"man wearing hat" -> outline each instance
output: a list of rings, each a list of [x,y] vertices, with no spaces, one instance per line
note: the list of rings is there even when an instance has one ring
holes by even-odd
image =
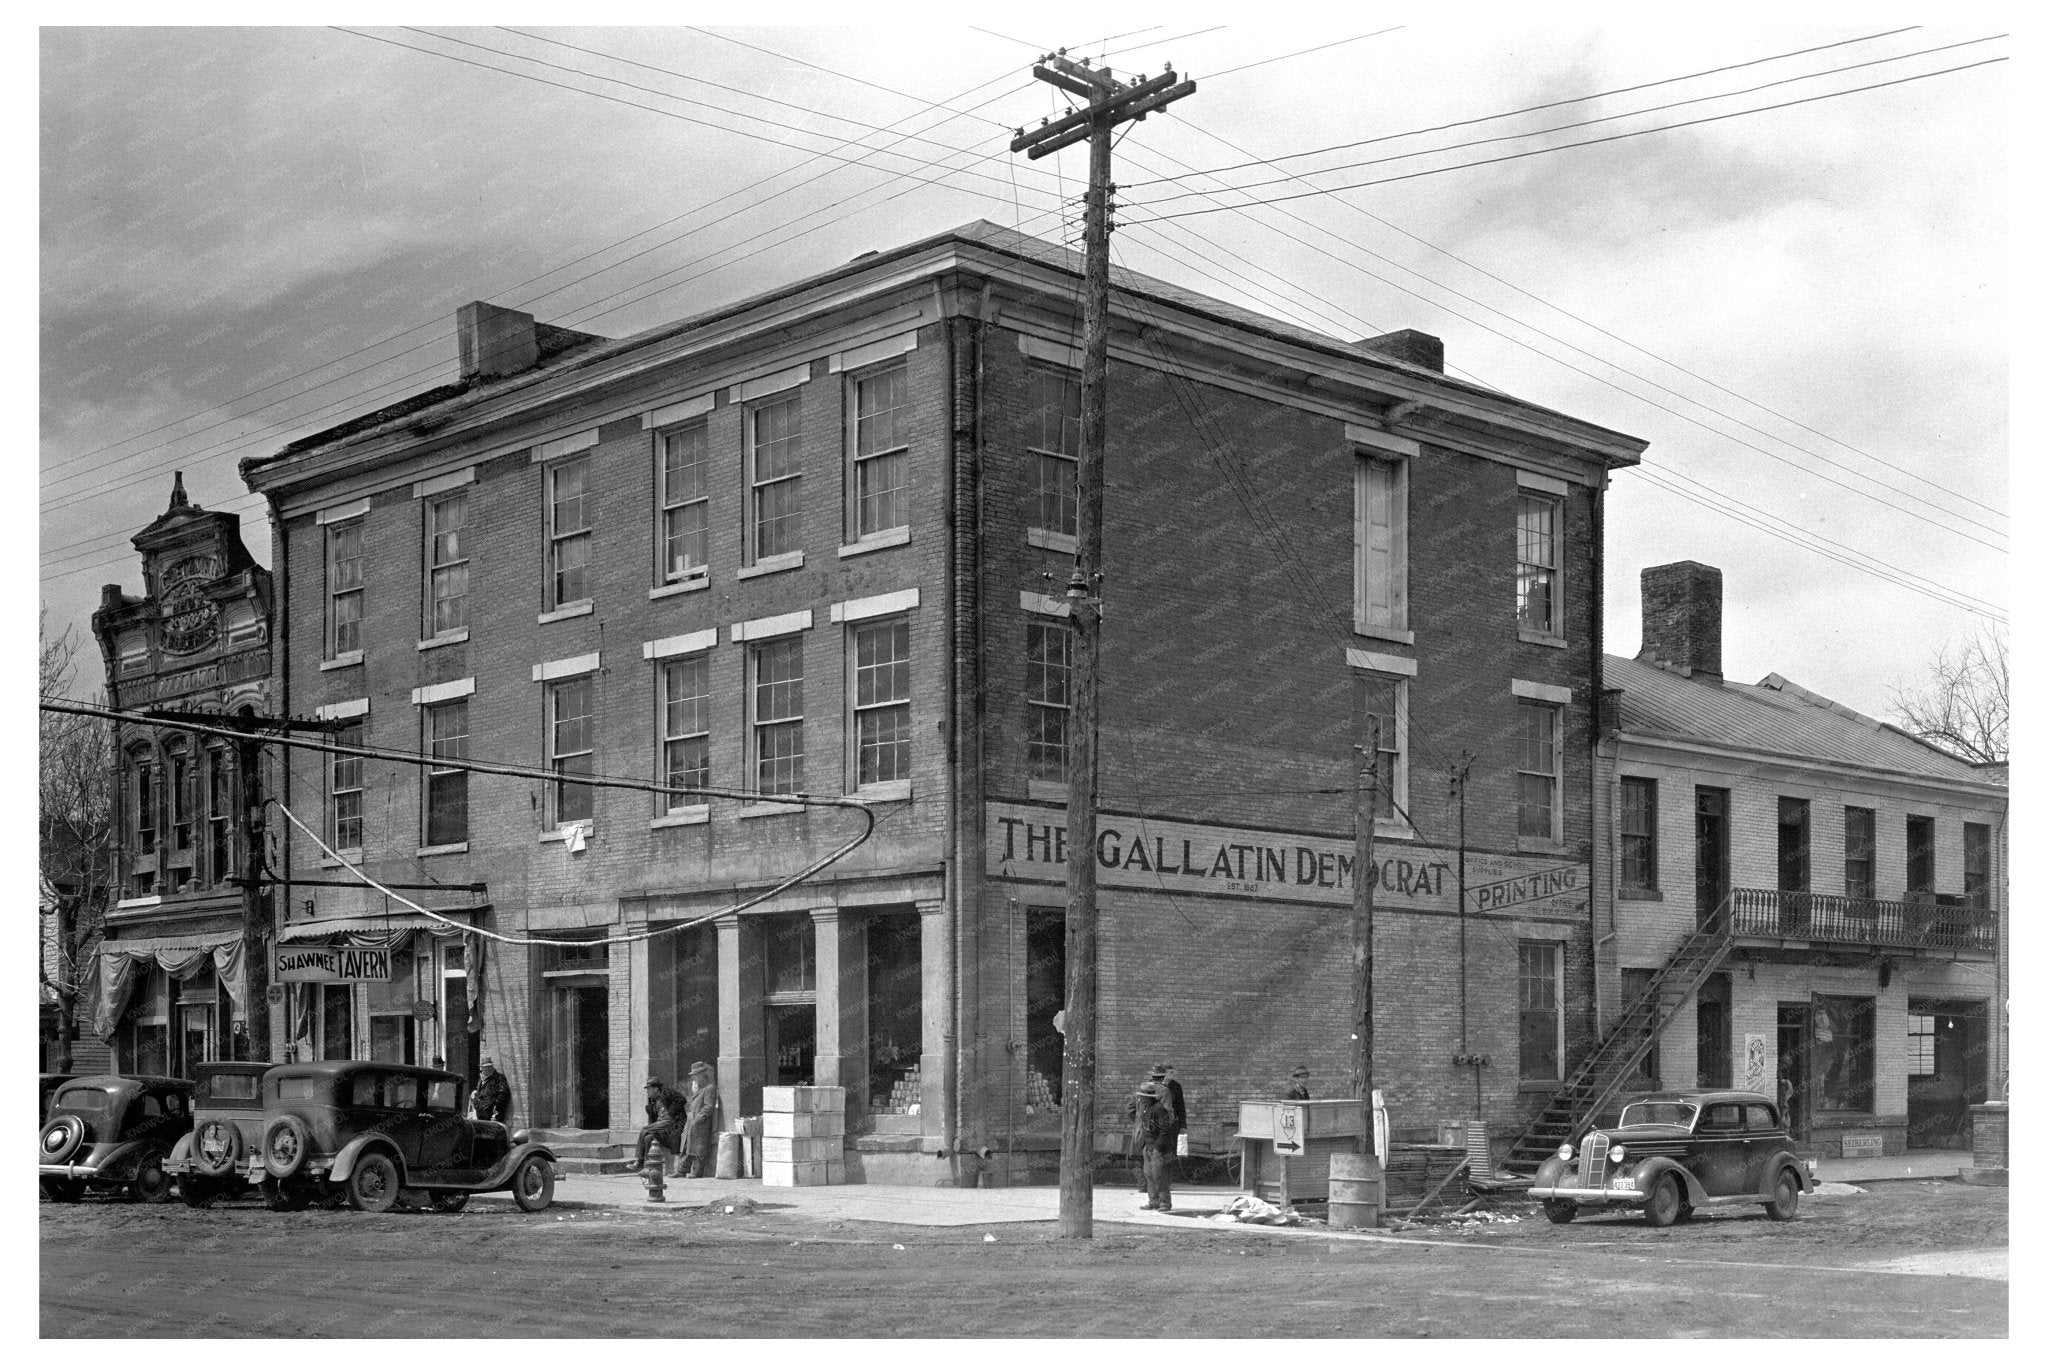
[[[644,1167],[651,1143],[658,1139],[666,1151],[679,1154],[683,1148],[682,1131],[688,1102],[685,1096],[655,1076],[649,1076],[645,1083],[647,1124],[639,1130],[636,1156],[627,1170],[637,1172]]]
[[[1147,1197],[1146,1210],[1171,1211],[1172,1203],[1167,1161],[1175,1147],[1175,1129],[1172,1111],[1166,1099],[1166,1093],[1157,1082],[1149,1079],[1137,1088],[1134,1135],[1142,1155]]]
[[[713,1067],[700,1059],[692,1065],[689,1075],[691,1089],[687,1101],[682,1140],[683,1162],[682,1175],[689,1178],[700,1178],[712,1175],[713,1137],[716,1127],[718,1098]]]
[[[509,1083],[497,1069],[493,1057],[484,1057],[480,1064],[482,1074],[472,1096],[472,1111],[477,1119],[508,1124],[512,1098]]]
[[[1281,1093],[1280,1098],[1289,1101],[1305,1101],[1311,1098],[1307,1084],[1310,1070],[1302,1065],[1297,1065],[1291,1070],[1289,1082]]]

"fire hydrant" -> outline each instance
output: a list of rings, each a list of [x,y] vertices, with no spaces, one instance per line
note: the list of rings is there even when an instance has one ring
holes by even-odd
[[[646,1189],[646,1202],[666,1202],[665,1191],[665,1173],[670,1154],[658,1139],[651,1143],[643,1169],[643,1179]]]

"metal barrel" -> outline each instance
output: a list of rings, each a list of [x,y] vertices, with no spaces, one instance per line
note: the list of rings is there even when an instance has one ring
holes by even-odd
[[[1332,1228],[1367,1228],[1380,1226],[1383,1179],[1379,1158],[1352,1152],[1333,1152],[1330,1156],[1328,1184],[1328,1223]]]

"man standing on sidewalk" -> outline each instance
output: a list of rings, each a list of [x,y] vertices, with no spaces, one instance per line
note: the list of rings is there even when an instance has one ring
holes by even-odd
[[[691,1091],[687,1099],[682,1139],[683,1147],[683,1177],[700,1178],[712,1175],[713,1144],[717,1115],[718,1099],[713,1068],[701,1060],[691,1066],[690,1077]]]
[[[1148,1201],[1143,1207],[1148,1210],[1171,1211],[1172,1201],[1167,1162],[1175,1147],[1175,1130],[1172,1112],[1165,1100],[1165,1093],[1156,1082],[1148,1080],[1137,1088],[1137,1107],[1134,1134],[1142,1156]]]

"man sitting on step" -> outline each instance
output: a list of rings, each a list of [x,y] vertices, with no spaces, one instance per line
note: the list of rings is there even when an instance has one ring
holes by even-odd
[[[659,1140],[665,1150],[674,1156],[682,1151],[682,1131],[688,1108],[688,1097],[651,1075],[645,1083],[647,1124],[640,1129],[636,1157],[627,1170],[637,1172],[644,1167],[651,1142]]]

